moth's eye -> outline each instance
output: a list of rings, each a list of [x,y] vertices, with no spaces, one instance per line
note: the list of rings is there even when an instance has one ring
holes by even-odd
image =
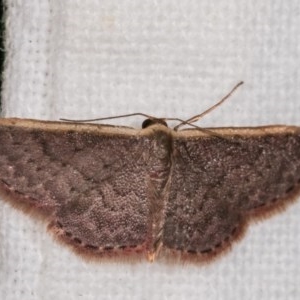
[[[147,119],[143,121],[142,126],[143,129],[156,124],[160,124],[165,126],[168,127],[166,122],[162,119]]]
[[[153,120],[151,119],[147,119],[143,121],[142,126],[143,129],[148,127],[152,125],[153,124]]]

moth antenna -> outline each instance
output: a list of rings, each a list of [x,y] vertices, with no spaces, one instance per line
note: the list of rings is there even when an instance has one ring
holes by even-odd
[[[61,121],[70,122],[79,122],[77,123],[93,122],[122,118],[136,116],[142,116],[148,119],[150,119],[154,120],[159,119],[165,121],[178,121],[181,123],[176,126],[173,129],[176,131],[181,127],[184,125],[189,125],[192,127],[199,129],[199,130],[204,132],[204,131],[208,132],[208,130],[204,130],[204,129],[198,126],[192,124],[219,106],[233,94],[238,87],[244,83],[245,82],[241,81],[224,97],[218,102],[214,105],[200,114],[197,115],[187,120],[183,120],[178,118],[158,118],[142,113],[135,113],[113,116],[100,118],[90,119],[74,119],[60,118]]]
[[[194,116],[187,120],[183,123],[181,123],[174,127],[174,130],[177,130],[182,126],[186,124],[192,125],[190,124],[193,123],[197,121],[201,118],[215,109],[228,99],[236,90],[236,89],[244,83],[245,82],[241,81],[224,97],[214,105],[200,114]]]
[[[181,123],[183,125],[189,125],[200,130],[202,130],[202,128],[193,124],[191,124],[187,121],[185,121],[179,118],[159,118],[155,117],[142,113],[130,113],[132,114],[128,114],[113,116],[100,118],[90,119],[74,119],[60,118],[59,120],[67,122],[76,122],[80,123],[91,122],[95,122],[99,121],[115,119],[122,118],[130,117],[135,116],[140,116],[144,117],[148,119],[154,120],[171,121],[177,121]]]
[[[180,122],[180,125],[188,125],[199,130],[207,134],[221,138],[223,138],[222,136],[208,129],[202,128],[196,125],[190,123],[179,118],[156,118],[152,116],[142,113],[133,113],[131,114],[127,114],[114,116],[108,117],[91,119],[77,120],[70,119],[60,118],[61,121],[70,122],[79,122],[77,123],[93,122],[106,120],[135,116],[142,116],[152,120],[156,120],[159,119],[165,121],[176,121]],[[177,126],[173,128],[175,129],[173,130],[177,130]]]
[[[194,128],[202,132],[211,136],[218,137],[216,138],[224,139],[228,140],[228,138],[223,136],[223,135],[217,133],[212,130],[207,128],[203,128],[194,124],[190,123],[179,118],[165,118],[162,120],[167,121],[176,121],[181,122],[182,125],[189,125],[189,126]],[[177,126],[173,128],[173,130],[178,131],[178,124]]]
[[[158,119],[154,117],[143,113],[130,113],[132,114],[128,114],[113,116],[100,118],[90,119],[83,119],[79,120],[73,119],[60,118],[61,121],[72,122],[77,122],[82,123],[89,122],[93,122],[107,120],[122,118],[130,117],[135,116],[142,116],[146,118],[153,119]]]

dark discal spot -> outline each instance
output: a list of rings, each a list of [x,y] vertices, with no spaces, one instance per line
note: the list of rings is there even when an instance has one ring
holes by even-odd
[[[128,248],[126,246],[122,245],[117,247],[120,249],[123,249]]]
[[[138,246],[136,245],[129,245],[130,248],[136,248]]]
[[[274,198],[270,201],[273,203],[277,201],[278,199],[279,198]]]
[[[109,169],[111,166],[112,165],[108,163],[104,163],[103,165],[103,169]]]

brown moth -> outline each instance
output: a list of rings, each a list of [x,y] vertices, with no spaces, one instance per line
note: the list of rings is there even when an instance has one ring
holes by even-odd
[[[162,119],[153,119],[144,123],[145,128],[141,129],[104,125],[53,122],[19,119],[0,119],[0,193],[5,199],[29,213],[42,217],[46,222],[50,231],[62,242],[70,245],[75,251],[88,257],[129,257],[146,256],[151,262],[156,258],[177,257],[184,260],[206,261],[225,251],[245,230],[250,220],[268,215],[286,206],[300,191],[300,127],[286,126],[271,126],[251,128],[222,128],[171,130]]]

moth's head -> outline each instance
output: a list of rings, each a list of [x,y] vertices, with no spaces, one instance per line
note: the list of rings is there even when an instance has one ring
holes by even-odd
[[[145,120],[144,120],[142,124],[142,128],[144,129],[149,127],[155,125],[159,124],[164,126],[167,127],[168,127],[168,126],[165,120],[163,119],[149,118]]]

